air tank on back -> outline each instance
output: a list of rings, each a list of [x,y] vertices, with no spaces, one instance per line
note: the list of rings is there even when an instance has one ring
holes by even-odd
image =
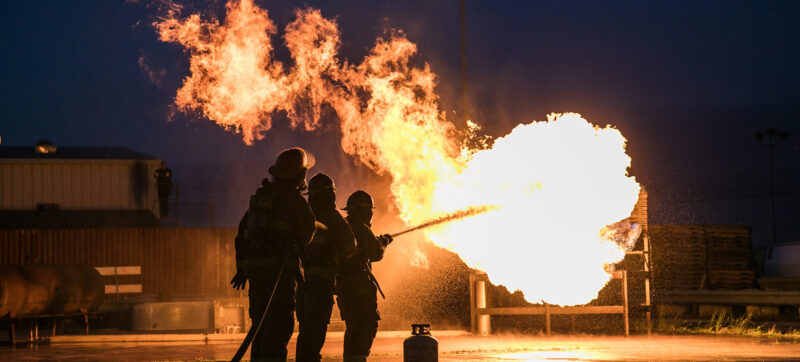
[[[82,265],[0,265],[0,317],[22,318],[52,315],[74,314],[95,311],[102,301],[105,293],[104,281],[101,275],[93,267]]]
[[[405,339],[403,346],[404,354],[404,362],[434,362],[438,361],[438,340],[430,335],[430,324],[412,324],[412,336]]]

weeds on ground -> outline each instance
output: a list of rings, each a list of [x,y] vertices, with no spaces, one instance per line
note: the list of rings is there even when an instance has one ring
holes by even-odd
[[[658,328],[661,333],[690,334],[734,335],[741,336],[800,339],[800,330],[792,330],[784,332],[776,330],[774,323],[768,328],[769,323],[759,324],[754,323],[749,316],[739,317],[735,318],[725,314],[714,314],[710,320],[692,325],[685,324],[681,318],[660,318]]]

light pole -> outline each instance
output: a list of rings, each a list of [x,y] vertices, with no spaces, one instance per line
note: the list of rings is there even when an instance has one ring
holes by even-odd
[[[755,133],[755,137],[761,146],[769,148],[770,168],[770,187],[771,205],[772,227],[772,244],[776,244],[776,227],[775,194],[774,171],[774,148],[781,145],[786,138],[790,136],[790,132],[784,131],[779,131],[773,128],[768,128],[763,132],[759,131]]]
[[[459,3],[460,37],[460,59],[461,65],[460,69],[461,85],[460,89],[461,95],[461,113],[462,121],[471,120],[470,109],[468,102],[467,66],[466,56],[467,38],[466,7],[465,0],[460,0]]]

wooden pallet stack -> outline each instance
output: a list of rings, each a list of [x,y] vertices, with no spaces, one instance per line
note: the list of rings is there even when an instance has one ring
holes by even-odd
[[[703,238],[702,228],[689,225],[652,225],[649,232],[651,240],[654,288],[662,290],[687,289],[696,289],[700,288],[705,270],[705,245]]]
[[[750,229],[740,226],[718,225],[653,225],[650,229],[652,248],[652,259],[655,288],[662,290],[711,289],[749,289],[755,286],[754,266],[750,244]]]
[[[745,227],[708,225],[704,227],[708,255],[707,256],[708,284],[711,289],[747,289],[755,287],[755,275],[750,240],[750,229]]]
[[[647,213],[648,209],[648,196],[644,186],[641,187],[638,200],[631,215],[628,220],[633,223],[638,223],[641,227],[643,231],[647,231],[648,227]]]

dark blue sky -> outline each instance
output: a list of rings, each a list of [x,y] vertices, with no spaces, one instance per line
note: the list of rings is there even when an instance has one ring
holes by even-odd
[[[752,133],[770,126],[795,132],[775,153],[779,241],[800,241],[800,68],[800,2],[792,1],[611,1],[467,1],[469,85],[474,118],[493,136],[503,135],[518,123],[544,119],[548,112],[577,111],[596,124],[613,124],[626,135],[633,162],[632,172],[649,190],[651,223],[724,223],[752,225],[755,244],[769,241],[768,152],[756,144]],[[298,144],[324,155],[317,170],[332,173],[344,195],[365,183],[372,192],[385,195],[388,181],[355,164],[338,149],[338,132],[332,125],[315,132],[290,131],[280,116],[273,132],[253,147],[242,145],[239,135],[230,134],[204,120],[182,115],[168,123],[172,96],[188,70],[187,57],[176,45],[159,43],[150,24],[158,12],[155,2],[83,1],[10,2],[3,5],[0,24],[0,68],[2,83],[0,134],[3,145],[32,145],[41,137],[63,146],[124,146],[165,159],[173,169],[182,201],[215,203],[217,225],[232,226],[246,206],[247,197],[278,150]],[[380,35],[391,29],[403,29],[410,40],[420,45],[418,61],[428,61],[440,78],[439,91],[445,111],[458,110],[459,38],[458,1],[275,1],[258,1],[282,29],[292,18],[292,9],[305,5],[320,8],[325,16],[336,18],[342,30],[342,56],[357,62]],[[186,206],[181,209],[188,224],[206,224],[203,207]],[[187,4],[187,8],[223,15],[224,0]],[[158,84],[149,81],[138,64],[141,56],[150,69],[163,73]],[[279,47],[277,56],[286,60],[286,50]]]

